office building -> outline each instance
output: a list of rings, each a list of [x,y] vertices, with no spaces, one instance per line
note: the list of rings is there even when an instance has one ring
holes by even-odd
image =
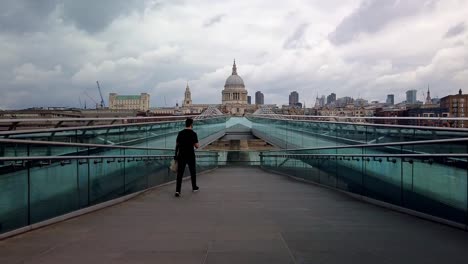
[[[406,103],[409,104],[416,104],[417,102],[417,90],[408,90],[406,93]]]
[[[258,91],[255,94],[255,104],[258,105],[263,105],[264,103],[264,94],[262,92]]]
[[[394,105],[394,94],[389,94],[387,95],[386,104],[389,105]]]
[[[331,94],[327,96],[327,105],[330,105],[335,103],[336,99],[336,95],[335,93],[331,93]]]
[[[354,100],[354,99],[348,96],[345,97],[339,98],[338,98],[335,103],[336,106],[339,107],[345,107],[349,104],[353,104]]]
[[[289,98],[289,106],[297,106],[297,105],[299,102],[299,93],[298,95],[297,91],[294,91],[290,93]]]

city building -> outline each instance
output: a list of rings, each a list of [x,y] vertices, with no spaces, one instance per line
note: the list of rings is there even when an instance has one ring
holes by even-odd
[[[417,90],[408,90],[406,93],[406,103],[409,104],[416,104],[417,102]]]
[[[150,107],[150,95],[146,93],[142,93],[139,95],[119,95],[116,93],[109,93],[109,109],[114,110],[131,110],[148,111]]]
[[[299,93],[298,95],[297,91],[294,91],[290,93],[289,98],[289,106],[297,106],[297,105],[299,102]]]
[[[354,102],[354,106],[359,107],[361,107],[369,105],[368,100],[363,99],[361,98],[357,98],[359,99],[355,99]]]
[[[344,107],[348,105],[349,104],[353,104],[354,100],[353,98],[346,96],[347,97],[338,98],[335,103],[335,106],[338,107]]]
[[[248,105],[251,105],[252,100],[251,102],[251,96],[247,96],[247,101]]]
[[[151,114],[156,116],[161,115],[195,115],[201,113],[210,107],[215,107],[219,108],[219,105],[215,104],[194,104],[192,101],[190,88],[187,82],[184,94],[184,98],[182,102],[182,106],[180,108],[177,102],[175,107],[160,107],[151,109]]]
[[[336,99],[336,95],[335,93],[331,93],[328,97],[327,95],[327,103],[325,104],[330,105],[331,105],[335,103]]]
[[[405,116],[410,117],[449,117],[449,111],[447,108],[437,107],[427,107],[421,106],[423,107],[416,107],[405,110],[407,112]],[[402,120],[402,124],[406,125],[425,126],[435,126],[437,127],[448,126],[446,121],[438,119],[436,120],[418,119],[413,120]]]
[[[371,107],[353,106],[355,105],[350,104],[345,107],[337,107],[329,108],[327,107],[320,109],[317,110],[317,115],[321,116],[338,117],[369,117],[374,116],[375,110],[375,108]],[[332,117],[329,121],[334,120]]]
[[[468,117],[468,94],[463,94],[460,88],[458,95],[451,95],[444,97],[440,99],[440,107],[448,109],[450,117]],[[452,121],[450,125],[453,127],[462,127],[460,128],[468,127],[468,123],[461,121]]]
[[[258,91],[255,94],[255,104],[258,105],[263,105],[264,103],[264,94],[262,92]]]
[[[394,94],[389,94],[387,95],[386,104],[392,106],[395,104],[394,101]]]
[[[150,115],[194,115],[199,114],[210,108],[218,108],[222,113],[230,115],[241,116],[247,113],[252,113],[259,108],[255,105],[251,105],[251,97],[247,95],[247,91],[243,80],[237,73],[237,66],[234,60],[232,73],[226,80],[222,93],[221,104],[197,104],[192,102],[191,93],[192,92],[188,84],[185,88],[184,97],[182,105],[179,107],[177,103],[175,107],[166,107],[152,108]]]
[[[326,96],[325,95],[321,95],[323,96],[321,97],[319,102],[322,108],[323,107],[326,105]]]
[[[232,73],[227,79],[225,83],[224,89],[222,91],[222,103],[223,107],[222,112],[229,113],[233,115],[243,115],[246,111],[247,106],[248,102],[248,93],[245,87],[243,79],[238,75],[235,60],[234,61],[232,69]]]
[[[317,95],[314,108],[317,109],[323,107],[323,105],[321,105],[321,98],[318,97],[318,93]]]

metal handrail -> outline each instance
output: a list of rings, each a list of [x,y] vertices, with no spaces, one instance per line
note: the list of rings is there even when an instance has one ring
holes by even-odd
[[[0,136],[5,135],[9,135],[26,134],[34,133],[57,132],[78,130],[104,129],[108,128],[123,127],[136,126],[140,126],[144,125],[145,126],[159,124],[180,122],[184,120],[182,119],[171,121],[166,121],[146,122],[119,124],[102,125],[86,126],[65,127],[51,128],[22,130],[18,130],[0,131]],[[209,117],[201,120],[206,120],[220,118],[225,116],[215,116]],[[72,120],[68,121],[81,121],[82,119],[78,119]],[[179,117],[194,117],[192,116],[177,116]],[[49,120],[53,120],[57,121],[60,119],[46,119]],[[105,120],[103,119],[92,119],[95,120]],[[145,117],[145,119],[153,119],[149,118]],[[115,119],[110,119],[113,120]]]
[[[275,115],[277,116],[293,118],[295,117],[298,118],[309,118],[307,119],[316,118],[326,118],[349,119],[363,119],[386,120],[433,120],[442,121],[446,120],[453,121],[468,121],[468,117],[374,117],[376,116],[371,117],[363,116],[364,117],[356,116],[326,116],[304,115]],[[271,116],[273,115],[265,114],[255,114],[251,116]]]
[[[70,143],[66,142],[46,141],[25,140],[9,139],[0,139],[0,143],[13,144],[37,145],[52,146],[59,146],[80,147],[84,147],[103,148],[126,149],[149,150],[155,150],[174,151],[174,148],[161,148],[139,147],[130,146],[116,145],[95,144],[87,143]],[[197,150],[197,152],[215,152],[208,150]]]
[[[73,160],[96,159],[116,159],[123,158],[121,159],[134,158],[158,158],[171,159],[175,157],[172,155],[106,155],[100,156],[92,155],[90,156],[33,156],[11,157],[0,157],[0,161],[26,161],[49,160]],[[219,155],[214,153],[211,155],[203,154],[195,156],[199,157],[216,157]]]
[[[380,158],[385,157],[390,157],[401,158],[408,157],[421,158],[442,157],[451,157],[464,158],[468,158],[468,154],[464,153],[463,154],[457,153],[447,153],[425,154],[337,154],[281,154],[266,154],[261,153],[260,156],[265,157],[338,157],[336,156],[343,157],[376,157]]]
[[[80,117],[74,118],[40,118],[34,119],[36,118],[20,119],[22,118],[16,119],[0,119],[0,123],[24,122],[65,122],[70,121],[68,122],[85,121],[116,121],[120,120],[124,121],[137,120],[142,120],[165,119],[181,119],[195,117],[198,115],[182,115],[180,116],[165,116],[143,117],[122,117],[100,118],[78,118]]]
[[[128,149],[151,150],[174,150],[170,148],[157,148],[141,147],[137,147],[118,145],[95,144],[87,143],[70,143],[66,142],[48,141],[27,140],[9,139],[0,139],[0,143],[12,144],[16,144],[39,145],[54,146],[87,147],[97,147],[105,148]]]
[[[454,139],[448,139],[426,140],[417,141],[397,142],[384,143],[366,144],[349,145],[339,146],[328,146],[324,147],[306,148],[284,149],[278,150],[274,150],[262,151],[267,152],[271,153],[276,152],[302,151],[307,150],[312,150],[335,149],[358,148],[386,147],[395,146],[425,145],[428,144],[447,143],[468,142],[468,138],[458,138]]]
[[[350,125],[350,124],[362,126],[382,127],[385,128],[397,128],[427,130],[451,131],[460,132],[468,132],[468,128],[463,128],[441,127],[426,126],[406,125],[385,124],[373,123],[356,123],[339,121],[321,120],[312,120],[290,119],[281,119],[275,118],[271,115],[248,115],[251,117],[263,118],[267,119],[284,121],[307,122],[321,123],[330,124],[328,123]],[[318,118],[327,118],[326,116],[315,116]],[[462,119],[462,121],[468,121],[468,119]],[[352,117],[348,117],[348,119],[352,119]],[[381,118],[379,117],[373,117],[376,118]],[[328,118],[331,118],[334,116],[332,116]],[[418,118],[414,118],[417,120]],[[309,116],[304,116],[307,117]]]

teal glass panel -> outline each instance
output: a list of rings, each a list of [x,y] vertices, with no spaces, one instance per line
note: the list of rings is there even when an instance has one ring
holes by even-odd
[[[79,143],[97,144],[110,145],[116,145],[120,144],[123,140],[123,135],[121,132],[121,127],[115,126],[117,127],[101,128],[85,128],[77,130],[77,138]]]
[[[419,211],[461,223],[466,222],[467,210],[467,160],[463,159],[446,157],[447,158],[429,159],[422,159],[406,158],[403,164],[403,176],[404,180],[403,191],[404,206]]]
[[[318,182],[318,180],[320,172],[317,167],[315,163],[315,159],[310,158],[312,157],[308,157],[306,158],[298,158],[301,162],[301,172],[296,176],[298,177],[310,181]]]
[[[90,203],[90,179],[89,162],[88,158],[83,160],[79,160],[77,161],[78,167],[78,183],[77,181],[78,187],[79,204],[80,208],[82,208],[87,207]]]
[[[336,163],[337,183],[337,188],[351,192],[361,194],[362,192],[363,172],[364,168],[363,161],[364,158],[359,156],[353,157],[352,154],[362,154],[362,148],[346,148],[342,149],[337,149],[336,151],[337,155],[334,159]]]
[[[71,155],[76,156],[83,155],[87,155],[88,147],[70,146],[43,145],[29,144],[28,145],[28,151],[29,155],[26,156],[69,156]]]
[[[363,180],[363,194],[372,198],[399,205],[401,205],[402,198],[402,164],[400,158],[376,157],[372,157],[372,155],[378,154],[382,154],[380,148],[364,148],[364,154],[371,156],[366,158],[363,164],[364,175]]]
[[[95,159],[90,159],[89,164],[89,170],[90,174],[89,183],[89,197],[90,204],[95,204],[117,198],[125,193],[125,185],[124,162],[119,161],[119,159],[114,159],[99,158]]]
[[[28,225],[28,168],[21,166],[12,166],[4,164],[5,165],[0,165],[0,233],[6,232]],[[6,163],[10,165],[10,162]]]
[[[28,145],[26,144],[6,143],[0,143],[0,157],[15,157],[28,156],[29,151],[28,150]],[[0,166],[2,163],[2,161],[0,161]]]
[[[172,181],[176,179],[175,173],[171,172],[169,168],[171,159],[167,159],[165,160],[157,160],[150,163],[143,164],[141,161],[137,164],[140,168],[144,167],[146,176],[148,177],[148,185],[151,187],[155,186]]]
[[[259,157],[260,152],[256,151],[238,151],[232,150],[234,151],[222,151],[218,152],[220,156],[219,157],[219,166],[259,166],[260,164],[260,155]]]
[[[217,154],[211,153],[215,155],[206,154],[202,156],[197,157],[196,163],[197,167],[197,173],[211,170],[217,167],[217,160],[216,155]]]
[[[335,188],[337,184],[337,180],[336,176],[337,174],[336,169],[337,171],[336,163],[337,161],[329,157],[323,156],[318,156],[320,157],[315,157],[317,160],[318,169],[320,170],[319,178],[319,182],[322,184]],[[324,150],[320,150],[320,154],[336,154],[336,150],[334,149],[326,149]]]
[[[53,162],[49,165],[38,162],[34,162],[30,170],[30,215],[31,223],[35,223],[57,216],[76,210],[80,208],[79,203],[77,164],[76,159],[71,161]]]
[[[156,165],[162,161],[150,159],[137,159],[129,158],[125,160],[125,192],[127,194],[143,190],[150,186],[149,179],[151,174],[153,174],[155,169],[157,169],[155,165]]]
[[[406,145],[402,146],[402,154],[430,154],[445,153],[443,154],[451,153],[464,154],[468,153],[468,141],[466,142],[454,142],[434,143],[428,144]]]

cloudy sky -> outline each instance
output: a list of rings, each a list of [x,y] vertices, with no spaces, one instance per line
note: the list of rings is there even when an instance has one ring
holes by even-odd
[[[387,94],[394,93],[397,101],[404,100],[404,91],[411,89],[417,89],[420,101],[429,83],[433,98],[455,93],[461,88],[468,92],[468,0],[290,0],[286,1],[254,0],[219,1],[215,0],[79,0],[0,0],[0,109],[7,109],[37,106],[63,106],[76,107],[85,101],[90,105],[94,104],[89,97],[99,102],[95,81],[100,80],[106,102],[110,92],[129,94],[150,93],[152,106],[171,106],[182,100],[186,82],[191,86],[193,103],[220,103],[225,79],[230,75],[233,58],[237,61],[239,75],[244,79],[249,94],[253,95],[257,90],[264,91],[266,103],[286,104],[290,92],[296,89],[300,94],[300,100],[308,105],[314,104],[316,95],[336,93],[338,97],[349,96],[384,101]]]

